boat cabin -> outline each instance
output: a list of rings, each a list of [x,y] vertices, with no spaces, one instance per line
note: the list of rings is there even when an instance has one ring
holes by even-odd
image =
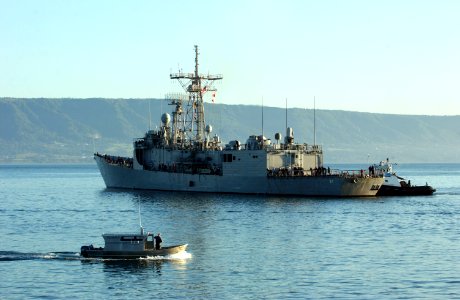
[[[142,251],[147,250],[154,249],[154,237],[152,233],[149,232],[145,234],[102,234],[105,244],[104,251]]]

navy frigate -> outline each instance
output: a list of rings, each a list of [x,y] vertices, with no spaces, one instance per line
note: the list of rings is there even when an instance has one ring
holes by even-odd
[[[274,143],[263,135],[250,135],[245,143],[235,140],[223,145],[219,137],[212,134],[212,126],[205,123],[204,98],[205,93],[215,93],[214,82],[223,79],[222,75],[199,74],[198,47],[195,45],[195,69],[193,73],[178,72],[170,74],[170,79],[178,80],[186,93],[166,95],[166,99],[173,108],[171,115],[166,113],[161,116],[162,125],[157,130],[148,130],[142,138],[133,139],[133,157],[121,157],[96,153],[94,156],[106,186],[113,188],[193,192],[234,193],[309,196],[357,197],[375,196],[383,182],[383,177],[367,173],[362,170],[348,171],[326,168],[323,164],[323,151],[320,145],[294,142],[293,128],[286,128],[286,135],[283,140],[280,133],[276,133]]]

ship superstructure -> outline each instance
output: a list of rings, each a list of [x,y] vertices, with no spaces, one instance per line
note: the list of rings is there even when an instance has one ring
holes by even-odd
[[[332,170],[323,166],[323,154],[321,146],[295,143],[293,129],[288,127],[284,139],[279,132],[275,134],[275,143],[262,135],[250,135],[244,144],[237,139],[222,145],[220,138],[212,133],[212,125],[206,124],[203,98],[206,93],[215,93],[214,82],[223,79],[222,75],[204,75],[199,73],[198,49],[195,45],[195,69],[193,73],[185,73],[181,72],[170,74],[170,78],[178,80],[186,94],[168,94],[166,99],[172,107],[172,116],[166,113],[161,116],[162,124],[158,130],[149,130],[143,138],[134,139],[133,159],[96,154],[94,155],[107,187],[179,191],[267,194],[313,196],[372,196],[376,194],[383,181],[382,177],[359,171],[346,171]]]

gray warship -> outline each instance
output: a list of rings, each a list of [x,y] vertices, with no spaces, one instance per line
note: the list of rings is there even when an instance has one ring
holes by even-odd
[[[178,80],[186,93],[166,95],[166,99],[173,108],[172,115],[166,113],[161,116],[162,125],[156,130],[148,130],[143,138],[133,139],[133,158],[95,153],[94,157],[106,185],[109,188],[196,192],[255,194],[275,195],[315,196],[350,197],[364,197],[375,196],[384,180],[383,176],[376,176],[360,170],[341,170],[325,168],[323,164],[323,151],[320,145],[294,143],[293,128],[286,128],[286,135],[283,141],[280,133],[276,133],[274,142],[262,135],[251,135],[245,143],[235,140],[223,145],[219,137],[212,134],[212,126],[205,123],[204,98],[205,93],[215,92],[214,82],[223,79],[222,75],[201,75],[198,70],[198,46],[195,46],[195,69],[193,73],[170,73],[170,79]]]

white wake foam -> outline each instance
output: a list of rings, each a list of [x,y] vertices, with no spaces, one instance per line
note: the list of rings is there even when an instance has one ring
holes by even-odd
[[[187,252],[188,251],[184,251],[182,252],[170,255],[164,256],[148,256],[144,258],[139,258],[142,260],[186,260],[191,258],[192,256],[192,254]]]

